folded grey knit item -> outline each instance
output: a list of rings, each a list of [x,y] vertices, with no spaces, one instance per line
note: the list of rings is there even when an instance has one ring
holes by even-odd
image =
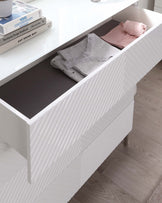
[[[96,59],[98,61],[106,61],[113,56],[119,52],[121,51],[117,48],[116,48],[108,43],[106,42],[95,34],[93,33],[92,33],[88,35],[87,46],[85,53],[84,51],[84,56],[89,57],[91,59]]]
[[[67,70],[69,67],[70,69],[72,65],[70,64],[73,64],[75,60],[78,60],[76,59],[81,57],[86,50],[87,46],[87,42],[88,38],[87,37],[83,39],[83,40],[72,46],[64,49],[57,52],[60,56],[62,56],[63,59],[67,61],[65,62],[70,62],[66,64],[65,63]]]
[[[67,56],[66,58],[70,59],[63,62],[65,66],[67,69],[72,68],[76,70],[82,74],[82,75],[86,76],[99,67],[106,61],[113,56],[119,52],[120,52],[120,50],[114,47],[103,40],[95,34],[93,33],[92,33],[87,36],[87,41],[85,39],[77,44],[77,45],[71,47],[71,49],[67,48],[68,49],[64,50],[64,58],[67,51],[68,58]],[[74,56],[72,59],[72,54],[74,54]],[[79,45],[80,44],[83,46],[79,47]],[[85,43],[86,41],[87,43],[87,45],[85,45]]]
[[[65,73],[68,76],[74,80],[78,82],[93,71],[100,67],[101,65],[113,56],[119,52],[120,52],[120,50],[114,47],[103,40],[95,34],[91,33],[92,34],[88,34],[88,36],[78,43],[72,46],[62,50],[58,51],[58,56],[57,56],[51,61],[51,65],[59,69]]]
[[[85,76],[86,76],[92,72],[93,71],[100,67],[104,62],[105,61],[101,61],[94,58],[90,58],[85,56],[77,60],[73,67],[73,69],[77,71],[81,74]]]
[[[63,72],[69,77],[77,82],[78,82],[84,78],[84,76],[77,71],[72,68],[68,69],[67,70],[63,63],[64,59],[59,55],[56,56],[56,57],[51,60],[51,64],[54,68],[59,69]]]

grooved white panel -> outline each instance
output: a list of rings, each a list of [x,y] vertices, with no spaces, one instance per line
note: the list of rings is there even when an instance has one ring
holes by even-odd
[[[142,22],[146,24],[148,28],[147,32],[142,35],[133,42],[126,47],[126,48],[122,50],[125,51],[126,57],[125,75],[124,80],[124,91],[125,91],[133,86],[137,83],[162,59],[162,15],[158,13],[144,9],[140,9],[136,7],[130,6],[130,7],[124,10],[117,14],[113,17],[115,20],[122,21],[130,20],[135,21]]]
[[[161,39],[162,25],[158,23],[162,21],[161,14],[155,14],[149,11],[141,10],[137,8],[130,7],[114,17],[123,20],[130,15],[130,20],[137,20],[142,19],[141,21],[150,26],[157,24],[157,26],[150,28],[144,35],[140,37],[123,50],[119,55],[106,63],[98,70],[86,78],[81,85],[51,109],[50,112],[46,112],[43,116],[34,122],[30,127],[30,143],[29,141],[30,157],[29,169],[30,181],[36,180],[54,161],[57,166],[57,160],[73,146],[95,122],[111,109],[114,104],[132,87],[154,67],[162,58],[162,41]],[[66,159],[62,160],[64,167],[66,167]],[[77,151],[73,150],[74,155],[77,155]],[[71,160],[74,158],[71,153]],[[79,149],[76,144],[76,149]],[[150,18],[149,16],[154,16]],[[68,159],[70,161],[69,156]]]
[[[0,202],[3,203],[66,203],[77,191],[87,179],[97,168],[112,151],[130,131],[132,127],[133,111],[133,102],[127,106],[117,118],[107,127],[87,149],[82,153],[65,169],[61,175],[54,179],[53,167],[48,170],[48,173],[44,174],[36,183],[30,184],[27,181],[25,160],[12,150],[9,149],[4,146],[2,150],[4,154],[0,153],[1,164],[3,164],[3,168],[7,167],[7,170],[4,176],[2,177],[4,171],[0,170]],[[1,184],[5,176],[11,177],[2,185]],[[96,125],[92,131],[98,131],[99,125]],[[129,100],[133,99],[130,93],[127,97]],[[127,102],[126,98],[122,101],[123,105]],[[96,149],[100,149],[100,156],[97,156],[98,152]],[[120,104],[119,102],[117,109],[120,108]],[[20,168],[16,172],[15,168]],[[85,159],[88,155],[89,160]],[[93,160],[94,155],[97,159]],[[84,170],[88,167],[90,170]],[[87,166],[91,163],[91,167]],[[2,160],[3,156],[6,159]],[[16,167],[12,164],[15,163]],[[13,170],[15,171],[13,175]]]
[[[93,142],[102,132],[121,112],[122,111],[124,110],[132,100],[134,96],[135,92],[135,88],[132,89],[127,92],[127,93],[116,105],[97,122],[96,122],[94,126],[87,131],[86,130],[85,134],[80,137],[66,152],[67,153],[62,153],[58,158],[52,165],[52,175],[53,178],[56,178],[71,162],[73,160]],[[46,174],[47,174],[51,173],[51,172],[48,171],[51,169],[47,170],[46,169]],[[38,178],[41,179],[41,178],[42,177]]]
[[[125,89],[129,88],[128,89],[136,83],[140,81],[162,58],[162,25],[161,23],[154,31],[150,32],[141,40],[140,40],[130,48],[127,51],[126,55],[129,60],[127,60],[127,64],[125,70]]]
[[[49,110],[47,111],[33,123],[30,126],[30,131],[29,136],[30,136],[28,149],[30,149],[29,159],[30,163],[29,162],[30,180],[32,181],[36,180],[43,172],[51,166],[53,162],[58,163],[56,161],[64,154],[66,154],[71,147],[77,142],[84,133],[94,125],[97,120],[98,120],[114,106],[121,98],[124,94],[123,89],[124,69],[126,61],[125,52],[118,57],[110,62],[104,64],[97,72],[85,79],[82,84]],[[66,160],[64,160],[62,164],[66,167]],[[73,152],[75,156],[75,149]]]

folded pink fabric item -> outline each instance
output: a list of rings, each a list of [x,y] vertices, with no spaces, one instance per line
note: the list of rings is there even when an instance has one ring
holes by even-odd
[[[140,36],[146,31],[147,27],[146,25],[140,22],[131,21],[127,20],[124,24],[123,22],[123,27],[124,31],[131,35],[138,37]]]
[[[123,23],[121,23],[105,35],[101,37],[102,39],[111,44],[122,49],[123,48],[124,48],[129,44],[134,41],[137,37],[132,35],[131,35],[124,31],[123,27]]]

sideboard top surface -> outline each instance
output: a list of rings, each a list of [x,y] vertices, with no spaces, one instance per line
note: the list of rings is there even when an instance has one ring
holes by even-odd
[[[113,0],[105,1],[98,3],[94,3],[89,0],[83,0],[79,1],[73,0],[57,0],[53,1],[49,0],[37,0],[31,3],[31,4],[42,9],[43,13],[43,16],[45,16],[52,21],[52,28],[32,39],[0,55],[0,85],[1,85],[28,69],[33,65],[34,65],[44,58],[47,58],[52,51],[71,41],[80,37],[88,31],[111,17],[112,16],[122,10],[138,1],[136,0]]]

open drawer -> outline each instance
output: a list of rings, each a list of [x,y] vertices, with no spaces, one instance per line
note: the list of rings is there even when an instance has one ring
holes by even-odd
[[[124,21],[128,19],[145,23],[148,27],[148,31],[126,47],[123,51],[124,51],[126,58],[126,65],[124,70],[125,72],[124,90],[125,90],[131,86],[138,82],[162,59],[162,15],[158,13],[144,9],[142,10],[136,7],[131,6],[123,11],[114,16],[114,19],[120,21]]]
[[[148,31],[124,49],[117,55],[112,58],[77,84],[70,82],[70,84],[66,91],[48,105],[44,106],[42,110],[30,117],[21,112],[18,108],[14,108],[10,103],[5,101],[1,94],[1,90],[7,86],[9,93],[7,91],[3,94],[9,94],[8,98],[16,97],[16,87],[14,82],[10,81],[10,85],[6,84],[0,89],[0,121],[1,137],[24,156],[27,158],[28,164],[28,176],[30,182],[35,181],[49,168],[60,159],[63,155],[70,154],[66,159],[62,159],[60,163],[61,166],[67,167],[68,163],[74,159],[78,152],[84,149],[85,136],[88,130],[94,126],[96,122],[100,119],[114,107],[132,87],[160,61],[162,57],[162,19],[161,15],[153,12],[139,9],[133,6],[126,9],[113,17],[112,18],[119,21],[123,21],[129,19],[143,22],[151,28]],[[24,91],[24,98],[27,91],[30,95],[29,89],[32,89],[32,94],[33,100],[37,90],[31,87],[31,83],[28,79],[28,71],[22,74],[26,83]],[[40,98],[39,101],[42,102],[51,87],[46,85],[44,89],[39,89],[44,93],[44,97]],[[83,141],[78,146],[76,144],[84,137]],[[33,107],[29,105],[28,108],[29,112]],[[20,107],[22,105],[21,100],[18,102]],[[48,80],[48,79],[45,74],[43,79]],[[28,103],[27,98],[24,102]],[[64,83],[64,79],[60,82]]]

